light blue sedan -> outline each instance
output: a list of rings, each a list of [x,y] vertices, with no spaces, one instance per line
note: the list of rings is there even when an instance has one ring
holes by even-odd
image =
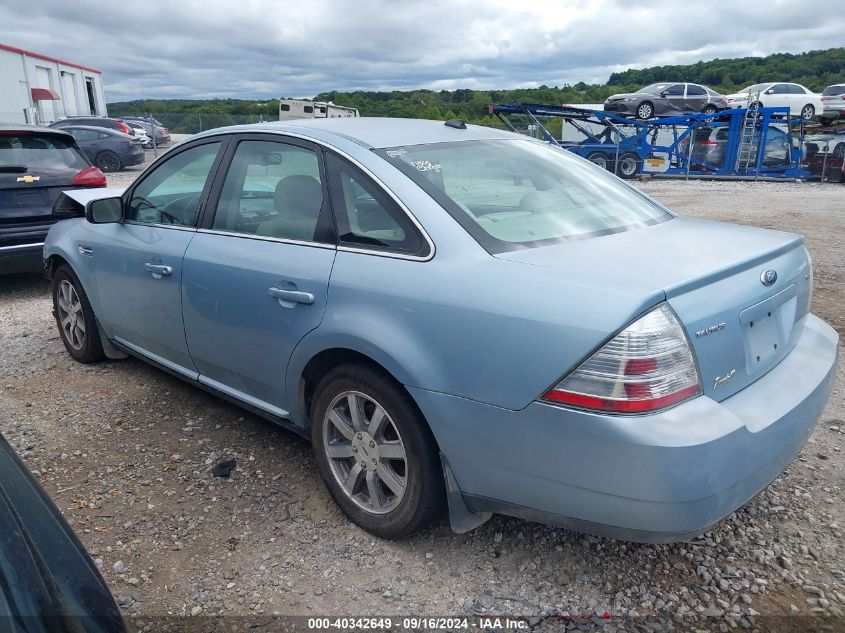
[[[83,363],[130,354],[311,438],[320,473],[333,498],[352,521],[373,534],[396,539],[425,527],[447,506],[453,529],[467,532],[497,512],[636,541],[670,542],[701,532],[754,497],[782,472],[806,442],[831,392],[837,360],[837,334],[809,312],[813,271],[802,237],[768,230],[681,218],[592,163],[535,140],[497,130],[451,122],[348,118],[224,128],[194,137],[160,157],[126,190],[69,191],[57,204],[86,215],[54,225],[43,248],[59,331],[70,356]]]

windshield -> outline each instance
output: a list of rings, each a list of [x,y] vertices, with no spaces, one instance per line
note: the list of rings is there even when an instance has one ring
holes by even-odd
[[[667,89],[673,84],[665,83],[656,83],[645,87],[638,90],[637,93],[658,94],[663,91]]]
[[[661,206],[603,169],[562,149],[531,140],[475,140],[373,150],[407,175],[436,200],[489,252],[496,253],[619,232],[668,220],[673,216]]]
[[[757,84],[749,86],[738,91],[744,93],[749,92],[753,93],[761,92],[773,84],[765,83],[760,83],[762,84]]]
[[[53,170],[61,171],[71,169],[79,171],[89,166],[86,160],[73,148],[71,141],[55,134],[42,134],[27,132],[8,132],[0,135],[0,171],[26,171],[30,169]]]

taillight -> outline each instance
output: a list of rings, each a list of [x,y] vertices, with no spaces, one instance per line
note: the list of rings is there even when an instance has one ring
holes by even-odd
[[[129,128],[126,124],[121,121],[117,122],[122,132],[126,134],[129,134]]]
[[[698,144],[702,145],[713,146],[719,144],[715,141],[711,140],[704,140],[702,141],[698,141]]]
[[[640,413],[651,412],[677,404],[701,393],[700,379],[690,347],[684,332],[670,307],[664,302],[628,326],[585,361],[542,397],[545,401],[609,413]]]
[[[106,186],[106,175],[99,169],[97,167],[91,166],[77,173],[72,180],[72,184],[76,185],[98,187],[102,187]]]

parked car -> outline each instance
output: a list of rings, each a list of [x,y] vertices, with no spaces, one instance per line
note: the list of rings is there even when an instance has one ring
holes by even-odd
[[[729,108],[747,108],[750,103],[756,103],[762,107],[788,107],[792,116],[800,116],[805,120],[810,120],[823,111],[824,107],[821,97],[803,86],[793,83],[785,83],[770,82],[752,85],[726,97]]]
[[[819,118],[823,123],[828,124],[840,119],[845,119],[845,84],[835,84],[825,88],[821,97],[823,104],[823,112]]]
[[[104,187],[106,183],[104,174],[90,163],[71,135],[58,129],[25,125],[0,123],[0,274],[39,271],[42,266],[42,247],[49,228],[58,220],[67,217],[62,211],[54,212],[51,208],[63,189],[81,187]]]
[[[61,128],[73,136],[77,143],[92,163],[102,171],[108,173],[122,170],[126,167],[143,163],[145,156],[141,139],[118,132],[106,129],[87,126],[68,126]]]
[[[70,116],[56,121],[50,124],[50,127],[55,127],[62,128],[70,126],[90,126],[104,128],[114,130],[134,137],[134,129],[125,122],[120,119],[105,117]]]
[[[723,167],[729,132],[729,126],[699,127],[693,133],[693,143],[691,159],[694,163],[716,167]],[[773,167],[773,166],[788,165],[790,161],[790,149],[791,143],[789,134],[775,127],[769,127],[766,136],[763,155],[762,165]],[[752,146],[754,156],[756,156],[760,138],[760,128],[755,130]],[[688,141],[682,141],[679,148],[681,153],[686,155],[688,151]]]
[[[65,192],[87,216],[57,224],[44,245],[59,333],[70,356],[83,363],[132,354],[311,438],[317,467],[330,493],[351,520],[379,537],[401,538],[431,523],[447,500],[454,529],[465,532],[499,512],[638,541],[673,541],[699,533],[751,499],[781,473],[804,446],[828,398],[836,372],[838,335],[810,311],[812,265],[802,237],[764,229],[681,218],[590,161],[526,136],[456,121],[338,118],[224,128],[202,133],[159,157],[126,191]]]
[[[634,116],[639,119],[650,119],[655,116],[676,115],[692,112],[714,113],[727,107],[723,96],[703,85],[688,83],[659,82],[645,87],[634,93],[624,93],[611,95],[604,103],[604,111]]]
[[[140,139],[144,148],[152,147],[152,139],[147,133],[145,129],[141,124],[136,121],[126,120],[126,124],[133,128],[136,137]]]
[[[845,182],[845,137],[841,134],[830,134],[828,135],[816,135],[807,138],[805,145],[805,154],[804,165],[810,172],[813,179],[827,180],[831,182]]]
[[[92,633],[121,633],[126,630],[121,615],[107,586],[90,557],[61,514],[4,437],[0,436],[0,615],[9,628],[3,627],[7,631],[68,631]]]
[[[170,142],[171,138],[167,129],[156,119],[149,119],[138,117],[127,117],[127,120],[139,125],[143,128],[151,139],[155,136],[155,141],[157,145],[164,144]]]

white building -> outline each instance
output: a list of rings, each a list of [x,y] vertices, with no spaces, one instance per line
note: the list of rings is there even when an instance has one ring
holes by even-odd
[[[64,116],[79,115],[107,115],[101,72],[92,68],[0,43],[0,122],[48,124]]]

